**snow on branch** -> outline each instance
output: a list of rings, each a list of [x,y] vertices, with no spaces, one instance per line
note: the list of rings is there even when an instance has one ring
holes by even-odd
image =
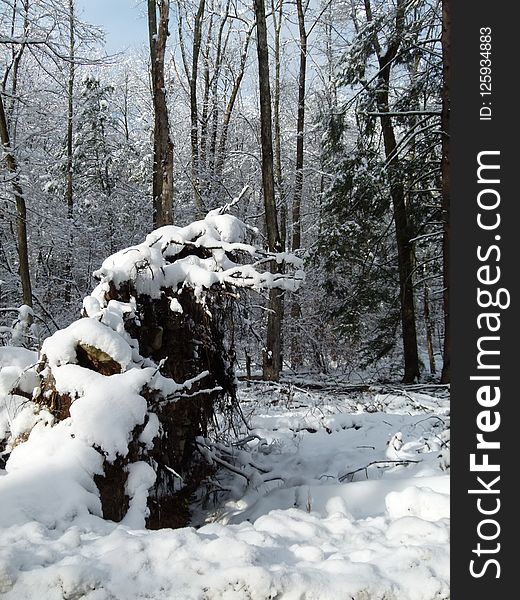
[[[247,234],[256,235],[258,230],[225,212],[247,192],[247,186],[236,199],[224,207],[210,211],[203,220],[196,221],[185,227],[167,226],[158,229],[148,235],[143,243],[123,250],[107,258],[100,269],[93,274],[101,282],[91,295],[103,305],[105,295],[111,284],[117,288],[129,282],[136,293],[145,294],[153,298],[159,298],[165,289],[171,289],[174,295],[180,293],[185,286],[193,289],[198,299],[214,286],[230,285],[236,287],[251,288],[259,291],[272,288],[296,291],[304,279],[301,259],[291,254],[283,252],[277,253],[269,252],[245,242]],[[269,270],[261,271],[257,267],[268,263],[284,264],[292,269],[293,273],[275,274]]]

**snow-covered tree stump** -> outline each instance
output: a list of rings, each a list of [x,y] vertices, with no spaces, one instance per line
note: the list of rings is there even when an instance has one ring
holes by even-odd
[[[296,290],[303,277],[299,260],[290,255],[267,253],[245,242],[246,235],[255,231],[220,208],[186,227],[166,226],[151,233],[142,244],[125,249],[108,258],[95,274],[100,283],[84,301],[83,317],[46,340],[42,346],[39,370],[42,384],[35,400],[50,410],[58,421],[69,420],[71,436],[83,439],[102,455],[102,468],[94,477],[99,493],[104,517],[139,527],[172,527],[186,525],[188,518],[188,500],[210,469],[196,450],[195,439],[201,435],[206,437],[217,403],[232,405],[235,400],[235,381],[232,364],[232,349],[227,340],[225,323],[229,305],[239,288]],[[272,274],[269,268],[271,261],[284,262],[292,273]]]

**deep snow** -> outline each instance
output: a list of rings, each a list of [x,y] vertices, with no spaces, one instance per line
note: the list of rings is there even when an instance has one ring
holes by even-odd
[[[34,412],[25,398],[4,395],[7,383],[17,377],[28,385],[32,377],[22,369],[36,358],[30,352],[0,371],[0,382],[4,381],[0,417],[5,429],[21,420],[34,426],[28,441],[18,441],[0,478],[0,594],[8,599],[77,599],[96,600],[145,598],[152,599],[270,599],[438,600],[449,598],[449,403],[445,394],[432,395],[399,389],[349,393],[311,392],[291,386],[259,384],[240,390],[243,411],[252,428],[242,434],[251,438],[232,451],[233,464],[252,474],[251,461],[259,468],[257,477],[245,478],[222,469],[214,484],[225,490],[211,497],[216,501],[194,506],[194,520],[203,526],[174,530],[149,531],[142,528],[146,488],[154,478],[145,462],[133,464],[127,486],[132,500],[126,519],[119,525],[100,518],[100,502],[91,476],[101,468],[101,456],[89,447],[82,431],[73,436],[73,418],[50,427],[49,415]],[[107,446],[115,453],[124,443],[105,432]],[[115,390],[113,402],[119,401]]]

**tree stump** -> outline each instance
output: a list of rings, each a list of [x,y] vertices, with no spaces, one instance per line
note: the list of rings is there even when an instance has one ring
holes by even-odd
[[[147,489],[146,505],[140,508],[149,528],[186,526],[189,522],[189,500],[212,468],[197,450],[196,438],[209,435],[216,407],[227,408],[236,402],[232,344],[227,340],[226,325],[233,296],[232,290],[238,287],[296,289],[302,277],[301,271],[274,279],[271,272],[257,270],[257,264],[292,260],[286,255],[269,254],[243,242],[247,226],[233,217],[213,211],[204,219],[184,228],[172,226],[164,227],[150,234],[143,243],[110,256],[96,274],[101,282],[84,302],[83,318],[45,340],[42,348],[39,369],[41,385],[36,401],[50,409],[57,420],[71,419],[74,431],[104,456],[103,473],[93,476],[99,492],[104,517],[114,521],[123,521],[143,498],[134,488],[145,485]],[[95,424],[95,414],[108,422]],[[298,259],[293,258],[293,266],[299,266]]]

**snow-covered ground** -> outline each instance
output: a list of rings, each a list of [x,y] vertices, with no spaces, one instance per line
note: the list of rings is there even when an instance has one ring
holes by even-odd
[[[66,432],[66,420],[60,424],[68,440],[62,448],[55,433],[55,446],[48,457],[49,442],[42,433],[50,428],[41,420],[38,434],[48,454],[37,455],[38,443],[19,441],[5,471],[0,471],[0,594],[7,599],[129,600],[134,598],[187,600],[194,599],[438,600],[449,599],[449,399],[442,389],[426,393],[411,389],[372,388],[365,391],[311,391],[296,386],[255,383],[251,388],[241,387],[242,410],[252,429],[243,431],[244,442],[231,448],[207,448],[249,478],[225,469],[220,470],[214,485],[223,489],[208,503],[195,507],[194,522],[200,526],[176,530],[150,531],[105,521],[99,517],[99,500],[90,475],[97,467],[92,455]],[[8,419],[13,427],[13,399],[1,398],[0,421]],[[16,375],[16,365],[0,372],[0,395],[3,375],[6,390]],[[34,357],[19,357],[21,365]],[[79,445],[71,454],[72,442]]]

